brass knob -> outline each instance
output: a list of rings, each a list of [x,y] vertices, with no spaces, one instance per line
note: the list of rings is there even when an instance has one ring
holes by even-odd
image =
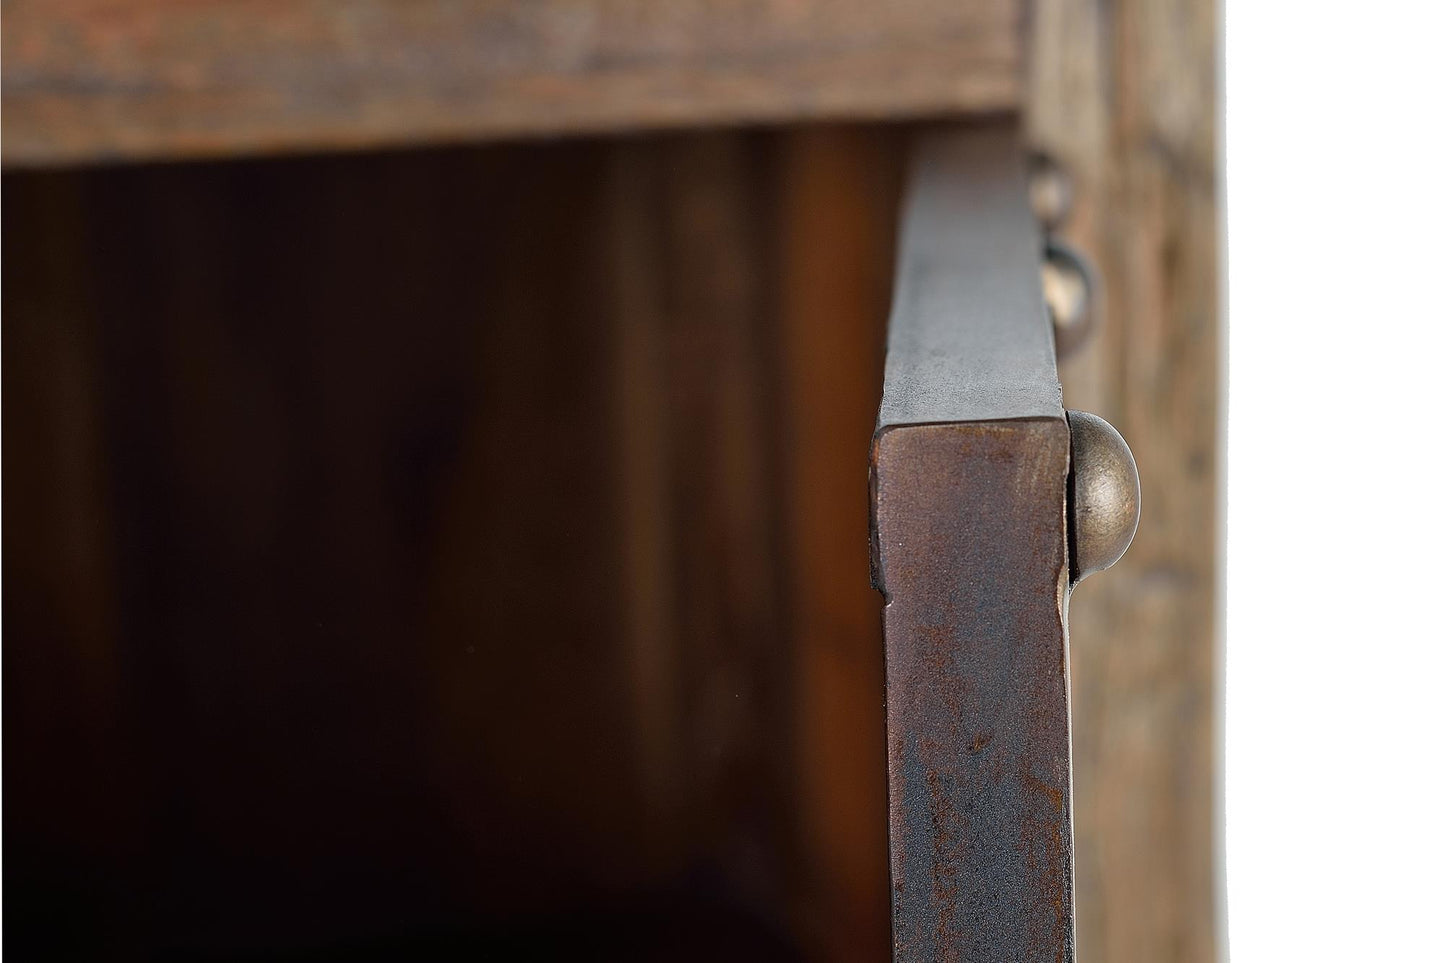
[[[1131,544],[1140,520],[1140,485],[1136,463],[1128,446],[1118,432],[1105,420],[1095,415],[1069,409],[1066,413],[1071,435],[1071,468],[1069,482],[1069,528],[1071,581],[1076,582],[1115,563]]]
[[[1049,154],[1042,152],[1033,152],[1027,159],[1028,192],[1031,207],[1036,218],[1046,233],[1053,233],[1066,221],[1072,209],[1073,197],[1073,184],[1068,172]]]
[[[1093,273],[1085,258],[1071,247],[1054,238],[1046,240],[1042,274],[1044,300],[1054,329],[1056,356],[1060,359],[1068,357],[1086,341],[1093,328]]]

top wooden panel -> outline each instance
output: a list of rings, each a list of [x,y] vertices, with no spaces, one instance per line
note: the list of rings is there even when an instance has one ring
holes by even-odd
[[[406,3],[365,0],[6,0],[3,9],[3,160],[8,166],[333,149],[652,127],[826,118],[869,118],[1012,110],[1020,100],[1022,0],[737,0],[416,0]]]

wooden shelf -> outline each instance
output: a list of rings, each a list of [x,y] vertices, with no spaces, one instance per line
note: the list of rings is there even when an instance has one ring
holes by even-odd
[[[879,118],[1012,110],[1020,102],[1022,0],[811,0],[735,2],[708,0],[533,0],[374,2],[340,0],[16,0],[6,3],[3,39],[3,163],[13,166],[341,149],[647,128],[837,118]]]

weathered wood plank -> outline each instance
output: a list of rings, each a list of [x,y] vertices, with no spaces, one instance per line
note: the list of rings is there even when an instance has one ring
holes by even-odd
[[[795,712],[795,783],[801,880],[800,914],[806,922],[812,957],[845,963],[871,963],[888,957],[889,921],[882,645],[879,635],[879,598],[868,584],[867,539],[862,537],[868,515],[867,454],[877,412],[905,138],[902,131],[885,127],[831,126],[797,129],[782,135],[777,236],[779,301],[777,322],[782,342],[780,417],[785,465],[783,494],[787,598],[794,664],[791,701]]]
[[[897,0],[882,10],[869,0],[750,0],[741,4],[697,0],[520,0],[360,3],[343,0],[202,0],[181,4],[147,0],[8,0],[3,11],[3,159],[8,164],[32,165],[123,158],[176,157],[342,148],[648,127],[843,117],[859,118],[1007,109],[1020,101],[1022,0]]]
[[[1100,323],[1092,341],[1060,366],[1066,403],[1106,417],[1129,440],[1141,477],[1143,517],[1131,550],[1105,578],[1089,579],[1071,602],[1079,948],[1080,959],[1201,963],[1215,959],[1215,620],[1218,337],[1215,166],[1215,3],[1211,0],[1036,0],[1033,11],[1027,115],[1033,142],[1054,152],[1076,177],[1076,211],[1063,234],[1094,259],[1101,280]]]

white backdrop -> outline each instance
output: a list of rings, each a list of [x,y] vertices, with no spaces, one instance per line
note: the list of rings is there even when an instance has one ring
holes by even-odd
[[[1445,589],[1441,561],[1445,544],[1445,366],[1445,4],[1424,2],[1305,3],[1234,0],[1225,11],[1225,132],[1228,355],[1225,751],[1225,829],[1230,949],[1233,962],[1445,960]]]

